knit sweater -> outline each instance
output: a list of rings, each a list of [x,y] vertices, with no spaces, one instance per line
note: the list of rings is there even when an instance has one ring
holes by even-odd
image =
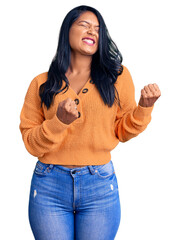
[[[105,105],[91,77],[86,83],[78,94],[69,86],[68,90],[64,94],[60,93],[55,96],[54,104],[48,109],[43,105],[41,109],[41,100],[39,94],[39,86],[46,81],[48,76],[47,71],[36,76],[31,82],[26,94],[20,116],[20,124],[19,126],[26,149],[32,155],[37,157],[42,162],[48,164],[71,165],[100,165],[108,163],[111,159],[111,151],[116,147],[119,142],[125,142],[141,133],[147,126],[151,120],[151,113],[154,106],[150,107],[142,107],[136,104],[135,97],[135,90],[133,81],[130,72],[124,65],[122,74],[118,76],[115,86],[119,94],[121,109],[116,103],[111,107]],[[79,113],[79,117],[70,124],[66,124],[59,120],[56,114],[59,103],[69,97],[77,103],[77,109]],[[62,87],[66,85],[64,79]]]

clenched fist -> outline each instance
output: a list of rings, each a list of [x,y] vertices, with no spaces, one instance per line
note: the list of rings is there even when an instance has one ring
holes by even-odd
[[[141,96],[139,101],[139,105],[143,107],[151,107],[161,95],[160,89],[159,88],[157,84],[148,84],[148,85],[144,87],[141,91]]]
[[[78,114],[77,107],[75,101],[74,101],[70,98],[66,98],[65,100],[59,103],[56,114],[59,120],[66,124],[69,124],[78,118]]]

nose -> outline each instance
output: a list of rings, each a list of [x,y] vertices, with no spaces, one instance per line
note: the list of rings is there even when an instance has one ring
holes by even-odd
[[[89,27],[88,32],[89,33],[93,34],[94,36],[95,34],[95,30],[91,27]]]

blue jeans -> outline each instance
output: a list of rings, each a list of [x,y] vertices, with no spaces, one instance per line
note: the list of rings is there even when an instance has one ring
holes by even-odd
[[[29,198],[29,207],[28,212],[30,225],[34,236],[36,240],[110,240],[114,240],[120,224],[121,215],[121,211],[118,184],[112,160],[108,163],[103,165],[93,165],[75,168],[67,168],[60,165],[47,164],[43,163],[38,160],[35,167],[32,177]]]

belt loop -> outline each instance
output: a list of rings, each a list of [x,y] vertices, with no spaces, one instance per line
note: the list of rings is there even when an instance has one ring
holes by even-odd
[[[54,164],[50,164],[48,168],[51,169],[53,168]]]
[[[88,167],[92,175],[95,175],[95,171],[92,165],[88,165]]]

